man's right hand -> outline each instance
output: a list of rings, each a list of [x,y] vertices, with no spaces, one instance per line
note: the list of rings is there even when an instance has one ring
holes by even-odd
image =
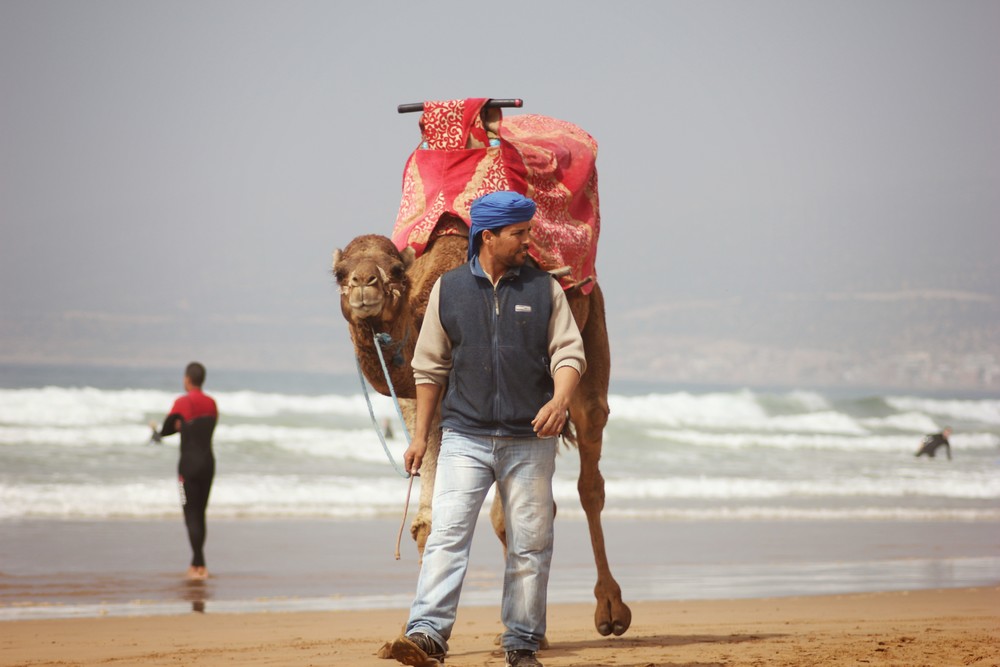
[[[403,455],[404,466],[406,471],[415,476],[419,474],[419,470],[427,447],[426,439],[418,438],[413,438],[409,446]]]

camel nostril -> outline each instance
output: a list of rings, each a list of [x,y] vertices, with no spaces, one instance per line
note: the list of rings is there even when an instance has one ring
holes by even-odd
[[[366,282],[366,284],[370,286],[376,284],[378,279],[376,275],[371,275]]]

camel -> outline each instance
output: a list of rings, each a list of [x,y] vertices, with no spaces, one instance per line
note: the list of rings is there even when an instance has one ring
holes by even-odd
[[[381,346],[390,371],[389,375],[409,429],[414,430],[415,389],[410,363],[431,288],[439,276],[466,261],[469,222],[453,210],[435,218],[419,258],[413,247],[398,248],[399,244],[388,237],[371,234],[357,237],[333,254],[333,272],[339,287],[341,306],[363,373],[375,390],[387,395],[389,391],[376,346]],[[620,586],[612,575],[606,553],[601,516],[605,501],[604,481],[599,468],[604,429],[609,415],[608,399],[610,355],[603,294],[596,280],[563,275],[566,296],[583,338],[588,366],[571,400],[569,415],[572,431],[563,432],[566,440],[577,447],[581,461],[577,488],[586,515],[597,570],[595,627],[602,636],[625,634],[631,623],[631,611],[622,599]],[[434,428],[420,472],[422,481],[419,507],[410,529],[420,555],[430,531],[433,485],[440,433]],[[500,135],[499,110],[484,108],[476,115],[469,115],[475,128],[486,130],[487,139]],[[496,496],[490,514],[492,527],[506,549],[506,538],[501,504]],[[465,146],[473,145],[483,134],[472,133]]]

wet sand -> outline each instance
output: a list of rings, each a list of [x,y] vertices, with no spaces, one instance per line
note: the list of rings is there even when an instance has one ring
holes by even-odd
[[[732,667],[756,665],[896,665],[901,666],[1000,665],[1000,529],[990,522],[707,522],[605,521],[610,560],[634,616],[631,630],[621,638],[602,638],[592,629],[594,568],[585,523],[558,519],[549,613],[551,648],[540,655],[546,666],[611,665],[626,667]],[[415,585],[418,564],[412,541],[404,541],[401,561],[392,558],[398,520],[374,519],[365,521],[295,520],[210,521],[207,553],[213,577],[204,583],[182,579],[189,555],[183,525],[178,521],[0,522],[0,665],[392,665],[376,657],[377,648],[400,632]],[[487,523],[479,524],[448,665],[502,665],[493,639],[499,632],[500,551]]]
[[[190,554],[182,521],[44,521],[0,523],[0,633],[6,621],[65,617],[171,615],[202,611],[210,614],[407,608],[413,596],[418,566],[415,546],[406,534],[399,562],[392,558],[399,520],[210,520],[207,554],[212,577],[206,582],[188,582],[183,577]],[[945,588],[991,587],[1000,584],[1000,526],[995,523],[929,522],[676,522],[611,520],[605,522],[609,559],[627,602],[778,597]],[[555,552],[549,593],[552,604],[591,604],[595,573],[586,526],[582,521],[557,519]],[[479,522],[461,604],[468,607],[499,605],[502,571],[501,552],[487,521]]]
[[[549,614],[551,647],[538,655],[547,667],[610,665],[634,667],[724,667],[829,665],[972,666],[983,667],[1000,665],[1000,589],[995,587],[804,597],[633,603],[633,625],[625,636],[602,639],[592,628],[592,607],[588,604],[562,604],[551,606]],[[7,666],[145,665],[150,666],[294,665],[385,666],[397,663],[376,658],[377,647],[395,635],[406,617],[403,610],[185,615],[12,621],[0,624],[0,661]],[[492,641],[500,628],[496,606],[462,608],[446,664],[460,667],[504,664]]]

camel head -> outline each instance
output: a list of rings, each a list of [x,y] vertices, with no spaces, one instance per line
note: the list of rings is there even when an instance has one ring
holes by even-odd
[[[378,235],[364,235],[354,239],[342,250],[338,249],[333,252],[332,269],[340,290],[342,314],[350,323],[359,324],[363,322],[391,324],[403,308],[411,285],[406,270],[414,261],[414,251],[410,247],[400,253],[389,238]]]

